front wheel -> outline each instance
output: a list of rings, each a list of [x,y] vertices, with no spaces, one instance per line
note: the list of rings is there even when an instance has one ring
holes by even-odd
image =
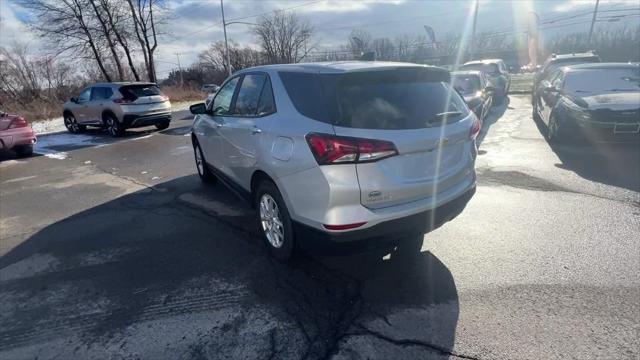
[[[213,183],[216,179],[206,163],[202,150],[198,142],[194,142],[194,154],[197,171],[200,178],[202,182],[209,183]]]
[[[553,143],[557,143],[562,137],[562,131],[561,126],[558,122],[553,114],[550,114],[549,116],[547,128],[547,137],[549,141]]]
[[[82,125],[80,125],[74,115],[70,113],[66,113],[63,118],[64,120],[64,124],[66,128],[69,132],[74,134],[82,132],[86,130],[86,126]]]
[[[272,255],[279,260],[284,261],[290,259],[293,253],[294,247],[294,240],[292,223],[286,206],[279,191],[273,182],[267,181],[263,181],[258,187],[255,199],[255,207],[257,211],[260,232]]]

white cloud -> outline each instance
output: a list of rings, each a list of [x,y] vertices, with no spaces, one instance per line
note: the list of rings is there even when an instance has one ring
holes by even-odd
[[[0,0],[0,46],[6,47],[11,45],[17,41],[28,44],[33,48],[39,48],[39,40],[18,17],[16,13],[25,11],[20,8],[20,7],[5,0]]]
[[[569,0],[554,7],[553,10],[559,12],[565,12],[572,11],[585,8],[592,8],[596,5],[594,0]],[[600,0],[599,7],[611,5],[615,6],[626,5],[640,7],[640,2],[637,0]]]

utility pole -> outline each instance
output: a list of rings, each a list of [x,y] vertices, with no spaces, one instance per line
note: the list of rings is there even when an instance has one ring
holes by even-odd
[[[226,65],[228,72],[229,77],[232,74],[230,62],[228,43],[226,28],[226,23],[224,13],[224,9],[223,0],[220,0],[222,16],[223,30],[224,34],[225,46],[225,57]]]
[[[175,54],[177,58],[177,62],[179,70],[180,76],[180,85],[182,88],[184,84],[183,79],[183,73],[180,62],[180,54],[181,53],[177,52]]]
[[[474,15],[473,19],[472,28],[472,35],[470,47],[470,53],[471,59],[469,60],[473,60],[475,54],[476,48],[476,27],[478,12],[479,4],[479,0],[476,0],[475,3]]]
[[[591,47],[592,41],[592,36],[597,16],[599,1],[600,0],[596,0],[595,7],[593,14],[592,20],[589,33],[588,40],[588,46]]]

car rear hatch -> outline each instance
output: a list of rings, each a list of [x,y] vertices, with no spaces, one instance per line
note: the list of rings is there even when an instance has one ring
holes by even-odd
[[[158,86],[154,84],[135,84],[122,86],[119,90],[123,97],[120,101],[128,112],[159,112],[168,111],[170,107],[169,98],[163,94]]]
[[[399,67],[382,70],[353,72],[335,76],[333,86],[325,85],[325,89],[335,89],[335,93],[326,93],[329,98],[335,96],[336,106],[332,115],[335,133],[340,136],[380,140],[392,143],[397,150],[397,155],[370,162],[357,161],[355,165],[361,192],[361,205],[373,209],[379,209],[432,197],[463,181],[473,169],[475,143],[469,132],[474,125],[479,126],[475,117],[467,108],[464,102],[449,84],[449,73],[443,69],[423,67]]]

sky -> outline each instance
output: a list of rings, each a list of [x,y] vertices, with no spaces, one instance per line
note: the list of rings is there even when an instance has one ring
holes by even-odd
[[[432,1],[428,0],[231,0],[225,0],[224,5],[226,21],[256,22],[260,15],[282,9],[293,10],[315,28],[314,41],[320,50],[333,49],[346,42],[351,29],[356,28],[367,30],[375,37],[394,37],[404,33],[424,34],[423,25],[430,25],[434,30],[437,38],[442,38],[451,33],[461,33],[468,21],[473,0]],[[182,66],[187,66],[196,61],[198,53],[207,48],[210,43],[224,39],[220,4],[220,0],[165,0],[170,10],[170,17],[164,28],[157,54],[159,78],[165,77],[170,70],[177,67],[178,57]],[[564,22],[549,23],[542,32],[545,37],[549,38],[561,32],[588,31],[590,15],[596,0],[480,0],[478,13],[477,32],[488,31],[525,30],[528,13],[534,10],[544,22],[560,16],[577,16]],[[28,29],[30,14],[16,4],[15,0],[0,0],[0,46],[6,46],[17,40],[28,43],[32,50],[38,51],[46,39],[40,39]],[[601,16],[628,15],[616,23],[604,22],[596,26],[634,26],[640,22],[640,17],[629,14],[640,13],[640,0],[600,0]],[[258,47],[249,24],[232,24],[227,26],[228,39],[239,44]],[[579,23],[569,26],[559,26],[570,22]],[[620,11],[625,9],[639,9],[636,11]]]

